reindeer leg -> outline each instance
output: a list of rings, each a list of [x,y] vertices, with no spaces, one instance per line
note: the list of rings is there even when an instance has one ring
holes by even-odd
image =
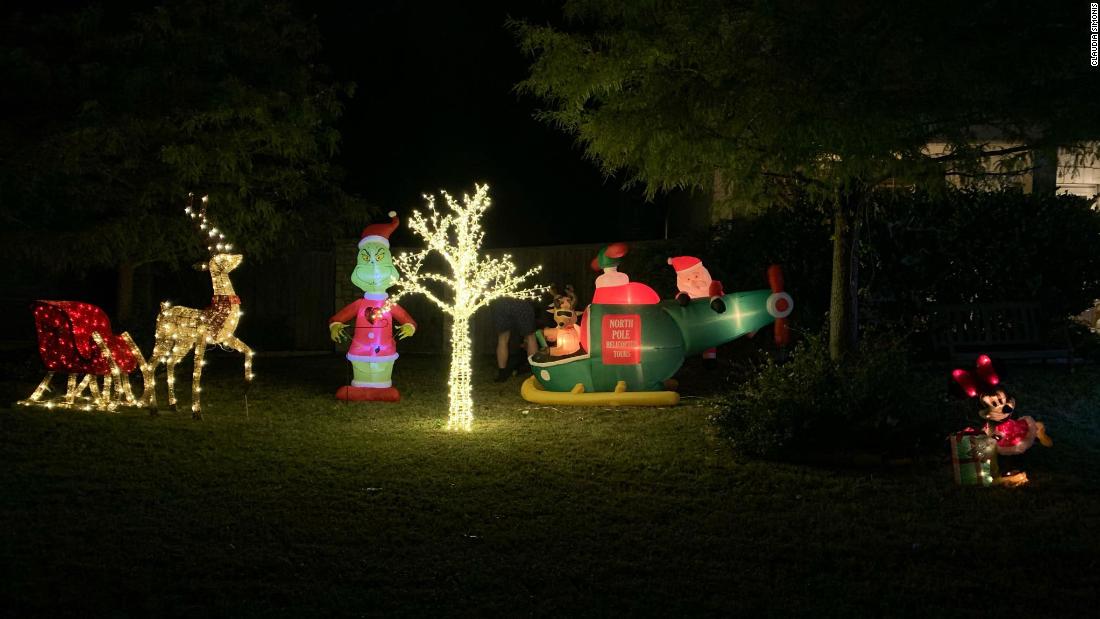
[[[243,354],[244,358],[244,372],[246,383],[246,388],[244,396],[244,405],[247,418],[249,412],[248,403],[248,394],[251,388],[254,377],[252,370],[252,360],[254,353],[250,347],[234,335],[230,335],[224,340],[223,344]]]
[[[197,420],[202,420],[201,403],[201,376],[204,363],[203,359],[206,346],[205,339],[206,341],[205,331],[200,329],[199,338],[194,347],[193,368],[192,397],[192,419]]]
[[[169,349],[169,345],[166,340],[160,339],[155,344],[150,356],[142,367],[143,381],[143,388],[142,403],[149,407],[151,413],[156,413],[158,406],[156,392],[156,383],[155,374],[156,370],[161,363],[167,363],[167,356]]]
[[[178,347],[178,343],[173,343],[171,351],[167,354],[166,367],[167,374],[166,378],[168,403],[170,411],[177,412],[175,393],[174,388],[175,378],[174,373],[176,363],[184,356],[179,354]]]
[[[158,407],[156,393],[155,371],[160,362],[155,357],[145,362],[141,367],[143,383],[143,388],[140,400],[141,404],[150,410],[150,414],[156,414]]]
[[[244,356],[244,374],[245,380],[251,383],[254,377],[252,370],[252,360],[254,353],[250,347],[234,335],[230,335],[221,343],[243,354]]]

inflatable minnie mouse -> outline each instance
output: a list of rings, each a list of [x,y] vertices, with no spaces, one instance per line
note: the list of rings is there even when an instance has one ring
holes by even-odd
[[[1031,447],[1037,438],[1044,447],[1051,447],[1053,442],[1046,432],[1045,425],[1029,416],[1013,417],[1016,412],[1016,400],[1006,393],[988,355],[980,355],[977,360],[976,374],[960,369],[955,369],[952,373],[953,380],[960,386],[967,397],[978,398],[982,405],[978,415],[985,421],[984,432],[997,442],[997,453],[1001,455],[1015,455],[1022,454]]]

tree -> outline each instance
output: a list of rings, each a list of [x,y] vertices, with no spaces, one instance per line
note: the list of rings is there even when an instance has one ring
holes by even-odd
[[[59,271],[79,271],[93,267],[118,268],[119,317],[125,322],[131,311],[133,273],[139,265],[155,261],[180,262],[200,252],[182,208],[190,190],[210,195],[220,220],[250,257],[262,256],[296,232],[309,231],[313,222],[332,222],[342,208],[356,202],[337,187],[340,172],[330,162],[340,140],[334,124],[353,86],[332,82],[315,59],[321,46],[314,22],[298,18],[287,3],[252,0],[168,0],[142,11],[93,7],[63,13],[12,17],[10,34],[0,46],[0,73],[5,85],[0,97],[5,123],[0,131],[0,203],[4,203],[2,243],[10,257]]]
[[[1088,66],[1086,43],[1081,33],[1086,16],[1043,5],[1002,2],[885,3],[874,0],[839,0],[809,3],[792,0],[685,0],[670,2],[622,0],[567,0],[564,27],[511,22],[525,52],[533,56],[529,77],[517,87],[545,103],[538,117],[572,135],[607,174],[624,174],[626,184],[643,184],[649,195],[678,188],[708,188],[720,195],[749,196],[758,202],[792,191],[808,196],[832,218],[832,277],[829,319],[831,358],[841,360],[854,350],[857,328],[856,302],[859,231],[870,195],[886,182],[929,189],[946,187],[945,178],[1019,174],[1033,169],[1039,154],[1061,147],[1076,155],[1075,163],[1100,154],[1100,142],[1085,142],[1100,135],[1100,118],[1090,111],[1100,93],[1100,74]]]
[[[442,214],[436,210],[434,197],[426,195],[428,215],[416,210],[408,220],[409,229],[426,241],[427,246],[419,251],[396,256],[394,262],[401,275],[394,301],[405,294],[422,294],[452,318],[449,408],[448,429],[471,430],[473,416],[470,322],[475,312],[500,297],[536,298],[544,287],[521,288],[529,277],[539,272],[541,267],[535,267],[520,275],[507,254],[497,259],[480,254],[484,233],[480,226],[481,217],[491,204],[488,194],[488,184],[476,185],[474,196],[464,194],[460,204],[445,191],[441,192],[450,213]],[[449,266],[450,275],[422,271],[426,260],[433,251]],[[449,298],[439,295],[433,288],[440,285],[450,290]]]

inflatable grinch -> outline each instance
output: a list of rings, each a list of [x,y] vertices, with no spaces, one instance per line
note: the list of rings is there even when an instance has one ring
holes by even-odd
[[[350,401],[371,401],[398,402],[401,394],[392,385],[391,376],[394,362],[398,357],[394,336],[395,322],[397,326],[397,339],[404,339],[415,334],[416,323],[406,311],[395,303],[390,303],[387,291],[400,278],[392,263],[389,237],[399,224],[396,213],[391,211],[389,223],[368,225],[363,231],[356,265],[351,276],[351,281],[364,292],[363,297],[347,305],[330,318],[329,330],[332,340],[339,343],[348,341],[345,323],[355,318],[355,331],[346,357],[353,365],[353,378],[351,385],[342,387],[335,393],[338,399]]]

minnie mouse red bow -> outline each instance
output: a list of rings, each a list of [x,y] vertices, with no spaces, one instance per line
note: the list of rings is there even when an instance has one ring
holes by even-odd
[[[976,376],[970,372],[962,369],[956,369],[952,371],[952,377],[969,397],[976,397],[981,392],[991,392],[1001,382],[994,369],[992,360],[989,356],[983,354],[978,357],[976,363]]]

